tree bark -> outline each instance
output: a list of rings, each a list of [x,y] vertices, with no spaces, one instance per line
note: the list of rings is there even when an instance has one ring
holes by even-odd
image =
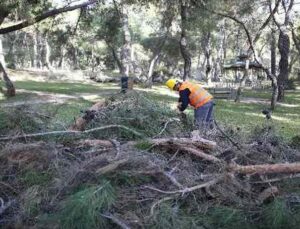
[[[205,39],[203,47],[205,52],[206,66],[205,72],[206,78],[208,85],[210,85],[212,80],[211,73],[212,69],[211,46],[211,34],[209,31],[205,36],[204,41]]]
[[[117,64],[120,74],[123,74],[123,70],[124,68],[120,59],[119,58],[115,49],[109,42],[110,41],[105,41],[107,45],[111,51],[114,59]]]
[[[284,164],[274,164],[250,165],[245,166],[239,165],[230,165],[229,167],[229,171],[230,171],[242,174],[265,174],[284,173],[299,173],[300,171],[300,163],[286,163]]]
[[[278,88],[277,77],[273,74],[271,73],[269,69],[265,68],[263,68],[264,72],[266,73],[268,78],[272,81],[272,86],[273,90],[272,91],[271,106],[271,110],[275,110],[276,105],[278,96]]]
[[[285,13],[284,17],[284,21],[282,25],[279,24],[273,13],[273,18],[275,23],[279,29],[280,30],[278,43],[278,47],[280,54],[281,57],[279,63],[278,90],[279,88],[278,95],[278,101],[283,101],[284,99],[284,92],[285,88],[289,75],[289,62],[290,44],[290,40],[288,32],[290,24],[291,24],[291,12],[294,5],[294,0],[288,1],[286,1],[282,0],[281,3],[283,7]]]
[[[188,23],[187,18],[187,12],[188,8],[187,4],[185,0],[180,0],[180,4],[181,22],[181,31],[180,48],[182,56],[184,60],[184,70],[183,79],[184,81],[189,77],[191,76],[191,56],[188,49],[188,45],[186,29]]]
[[[0,62],[0,72],[4,73],[3,74],[3,79],[5,83],[6,89],[7,90],[5,94],[6,94],[6,96],[10,97],[15,96],[16,93],[15,88],[12,82],[9,78],[1,61]]]
[[[238,88],[235,100],[235,102],[240,102],[240,97],[242,93],[242,91],[245,85],[245,81],[246,81],[249,75],[249,60],[248,58],[245,62],[245,66],[243,78],[241,79],[240,84]]]
[[[121,7],[121,11],[118,9],[116,3],[115,4],[116,10],[118,10],[120,18],[122,27],[123,35],[123,44],[121,54],[121,60],[123,68],[122,70],[122,74],[126,76],[129,76],[132,64],[131,63],[131,36],[129,28],[128,13],[128,9],[126,5],[122,3]]]
[[[275,77],[276,75],[276,45],[275,32],[276,31],[272,30],[271,35],[271,40],[270,44],[271,48],[271,72]]]
[[[6,65],[4,55],[4,53],[2,41],[2,37],[0,34],[0,61],[3,65],[4,68]]]
[[[278,101],[283,101],[284,99],[284,93],[289,74],[288,70],[289,64],[290,43],[290,42],[288,34],[282,30],[281,30],[279,35],[278,46],[279,52],[281,56],[279,63],[279,67],[278,86],[279,91],[278,94]]]

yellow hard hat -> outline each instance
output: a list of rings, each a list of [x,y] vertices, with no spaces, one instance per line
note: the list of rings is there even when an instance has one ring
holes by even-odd
[[[166,81],[165,85],[172,90],[173,90],[175,85],[176,85],[177,81],[174,79],[170,79]]]

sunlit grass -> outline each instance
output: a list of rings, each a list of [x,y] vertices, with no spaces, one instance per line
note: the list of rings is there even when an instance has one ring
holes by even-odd
[[[243,92],[243,97],[263,99],[264,103],[255,102],[255,100],[251,102],[244,102],[236,103],[230,100],[216,100],[215,113],[216,120],[221,124],[234,127],[238,127],[248,134],[257,126],[263,125],[267,122],[272,122],[277,128],[279,133],[286,139],[290,139],[294,136],[299,135],[300,131],[300,90],[290,91],[286,91],[286,98],[283,103],[279,103],[272,115],[272,120],[267,121],[262,112],[262,110],[269,107],[269,100],[271,97],[271,91],[253,91],[247,90]],[[29,92],[23,92],[17,93],[17,97],[7,98],[0,94],[0,104],[5,103],[25,101],[30,101],[31,99],[38,98],[37,92],[52,93],[74,97],[65,101],[63,105],[50,103],[40,105],[41,112],[45,111],[46,113],[52,110],[58,110],[50,126],[58,128],[60,123],[68,124],[74,121],[74,118],[80,115],[80,110],[84,110],[91,106],[92,103],[100,99],[119,92],[119,85],[115,84],[105,84],[67,83],[39,82],[29,81],[17,81],[16,84],[17,89],[24,89]],[[161,85],[155,85],[150,89],[146,89],[139,86],[135,85],[136,90],[147,94],[157,102],[161,102],[175,109],[178,98],[178,94]],[[191,119],[193,116],[193,111],[190,107],[186,112]],[[75,95],[82,94],[79,96]]]

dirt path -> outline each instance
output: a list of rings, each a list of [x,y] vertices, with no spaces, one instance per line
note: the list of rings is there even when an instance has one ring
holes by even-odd
[[[61,94],[36,91],[31,91],[23,89],[19,89],[18,92],[21,93],[27,94],[33,98],[26,98],[26,100],[18,101],[11,101],[0,103],[0,108],[10,107],[14,107],[26,105],[48,104],[50,103],[61,104],[65,103],[70,100],[75,100],[82,99],[90,101],[95,101],[101,98],[106,97],[112,95],[116,93],[115,91],[108,92],[94,93],[76,93],[73,95]]]

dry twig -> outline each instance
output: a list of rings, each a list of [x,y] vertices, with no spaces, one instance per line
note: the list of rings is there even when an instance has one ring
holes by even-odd
[[[19,136],[9,137],[4,137],[0,138],[0,141],[14,140],[18,139],[27,138],[32,138],[37,137],[48,136],[55,135],[53,136],[60,135],[70,135],[74,134],[75,135],[79,135],[91,133],[102,130],[117,128],[118,129],[122,129],[127,131],[137,136],[142,137],[143,137],[143,134],[140,133],[123,125],[106,125],[108,126],[104,126],[87,130],[83,131],[70,130],[66,131],[55,131],[39,133],[28,134],[24,134]]]
[[[211,186],[219,182],[223,177],[224,176],[219,176],[221,177],[216,178],[205,183],[204,183],[194,186],[187,188],[182,189],[180,190],[170,191],[166,191],[158,189],[154,187],[148,186],[144,186],[145,188],[156,191],[161,193],[168,194],[184,194],[190,192],[192,192],[196,190]]]

